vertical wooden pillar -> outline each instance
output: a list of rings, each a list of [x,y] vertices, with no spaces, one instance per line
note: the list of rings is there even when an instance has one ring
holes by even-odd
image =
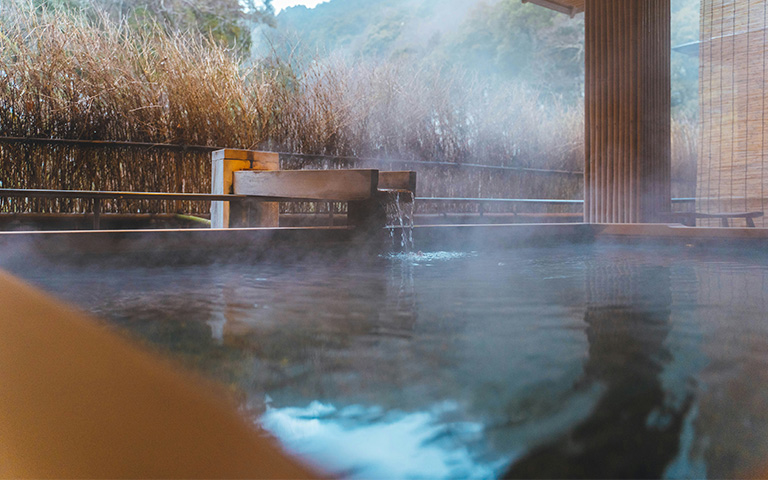
[[[212,152],[212,194],[233,194],[234,172],[241,170],[279,170],[279,155],[276,153],[245,150],[224,149]],[[279,205],[275,203],[256,203],[230,206],[229,202],[211,202],[211,228],[224,228],[244,226],[254,226],[275,227],[279,226]],[[258,225],[254,225],[248,220],[256,218]]]
[[[586,85],[585,98],[586,120],[585,221],[592,223],[644,223],[664,221],[663,213],[670,211],[671,202],[670,183],[671,156],[670,137],[670,18],[670,0],[586,0],[585,8],[586,54]]]

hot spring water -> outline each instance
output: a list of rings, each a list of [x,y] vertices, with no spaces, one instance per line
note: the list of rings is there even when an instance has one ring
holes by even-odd
[[[226,384],[239,394],[246,414],[295,452],[337,475],[353,477],[436,478],[514,476],[600,476],[731,477],[764,466],[768,453],[768,321],[768,255],[754,251],[714,251],[692,248],[646,248],[582,245],[497,251],[402,253],[368,259],[322,256],[289,262],[145,268],[105,265],[29,268],[15,273],[109,321],[111,325]]]

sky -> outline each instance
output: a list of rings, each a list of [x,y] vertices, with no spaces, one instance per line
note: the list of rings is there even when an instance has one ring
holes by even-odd
[[[309,8],[313,8],[318,4],[329,0],[273,0],[272,4],[275,8],[275,12],[278,13],[283,9],[294,6],[299,5],[304,5]]]

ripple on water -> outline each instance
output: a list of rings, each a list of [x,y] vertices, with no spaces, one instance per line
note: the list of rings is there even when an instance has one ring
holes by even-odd
[[[428,252],[419,251],[415,252],[394,252],[380,255],[381,258],[392,260],[407,262],[411,262],[415,265],[420,265],[432,262],[441,262],[474,257],[478,256],[477,252],[442,251]]]

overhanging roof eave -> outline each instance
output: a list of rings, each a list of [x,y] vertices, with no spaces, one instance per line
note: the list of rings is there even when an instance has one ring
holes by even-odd
[[[584,0],[522,0],[522,3],[532,3],[542,7],[546,8],[570,15],[572,17],[584,11]]]

